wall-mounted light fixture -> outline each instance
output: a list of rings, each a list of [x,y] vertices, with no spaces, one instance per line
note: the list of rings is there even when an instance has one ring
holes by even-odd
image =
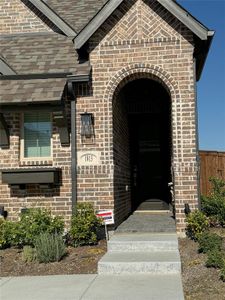
[[[88,113],[86,112],[82,114],[81,115],[81,135],[82,139],[87,138],[93,138],[94,136],[94,117],[92,113]]]

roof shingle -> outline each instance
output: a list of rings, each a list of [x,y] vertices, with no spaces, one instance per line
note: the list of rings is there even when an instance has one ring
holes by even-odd
[[[108,0],[45,0],[45,4],[46,2],[50,7],[51,8],[72,27],[74,28],[76,32],[79,32],[96,14],[101,8],[104,4],[105,5]]]
[[[0,36],[0,53],[4,58],[17,73],[18,74],[50,73],[69,72],[76,74],[78,61],[77,60],[77,55],[72,42],[70,39],[62,35],[56,33],[52,34],[40,34],[35,34],[22,35],[8,36]]]
[[[48,79],[42,79],[20,80],[0,80],[0,104],[12,104],[21,103],[49,101],[61,101],[62,96],[66,82],[66,78],[52,78]]]

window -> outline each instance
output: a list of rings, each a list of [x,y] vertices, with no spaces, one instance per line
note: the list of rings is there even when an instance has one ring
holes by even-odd
[[[51,117],[50,113],[46,112],[31,112],[27,113],[24,113],[23,118],[23,131],[22,156],[25,158],[36,158],[51,157],[51,138],[52,132]]]

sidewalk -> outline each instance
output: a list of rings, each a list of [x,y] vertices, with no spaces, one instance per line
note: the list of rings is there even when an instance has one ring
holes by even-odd
[[[72,275],[44,276],[22,277],[5,277],[1,279],[1,290],[0,299],[5,300],[98,300],[146,300],[183,300],[182,284],[179,276],[175,275],[139,275],[96,275],[98,274],[88,275]]]

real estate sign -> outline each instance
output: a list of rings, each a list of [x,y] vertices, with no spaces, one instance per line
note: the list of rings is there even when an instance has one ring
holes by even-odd
[[[114,217],[113,210],[100,210],[102,211],[98,211],[96,215],[98,216],[96,217],[101,217],[103,220],[106,226],[107,225],[114,224]]]

